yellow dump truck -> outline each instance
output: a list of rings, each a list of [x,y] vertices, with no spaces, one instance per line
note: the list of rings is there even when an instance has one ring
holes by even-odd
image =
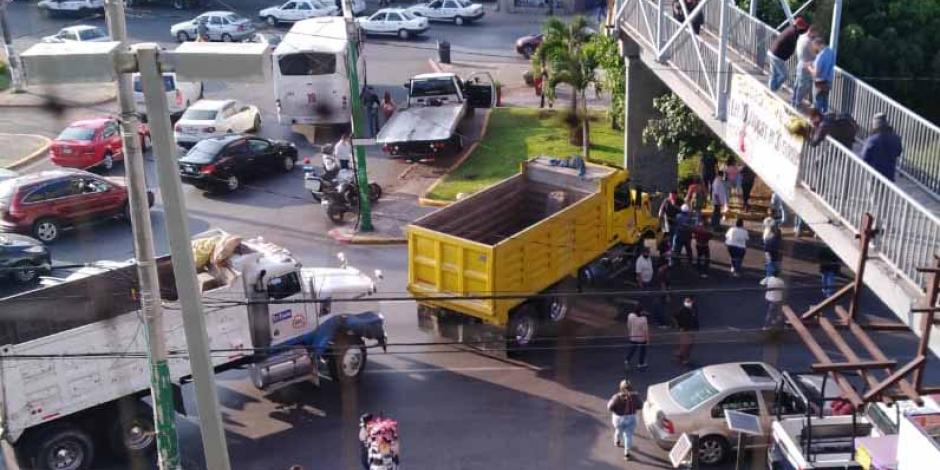
[[[408,289],[419,301],[419,325],[442,334],[441,321],[461,324],[458,335],[467,340],[463,326],[474,325],[471,331],[490,331],[520,347],[530,342],[543,321],[560,321],[567,313],[570,297],[559,294],[572,291],[584,267],[615,250],[634,251],[647,238],[654,238],[658,230],[658,221],[652,213],[648,199],[630,187],[627,171],[591,164],[579,169],[556,165],[548,158],[540,157],[524,163],[521,172],[468,197],[419,219],[408,227],[409,265]]]

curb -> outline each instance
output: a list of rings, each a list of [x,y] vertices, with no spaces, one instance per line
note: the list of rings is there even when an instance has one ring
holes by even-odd
[[[464,152],[451,166],[447,168],[446,173],[433,182],[418,199],[419,205],[427,207],[445,207],[456,201],[443,200],[427,197],[443,180],[452,171],[464,163],[475,150],[481,141],[485,138],[488,128],[490,118],[493,111],[488,109],[484,118],[482,129],[478,140],[472,144]]]
[[[15,135],[35,137],[40,139],[44,142],[36,150],[24,157],[10,164],[5,166],[6,169],[17,170],[29,165],[37,161],[42,157],[46,155],[51,144],[51,139],[40,135],[32,134],[9,134],[11,135]]]
[[[371,235],[363,235],[345,232],[343,228],[335,228],[328,231],[328,236],[341,244],[358,245],[398,245],[407,243],[406,237],[395,237]]]
[[[60,103],[69,107],[83,107],[98,106],[117,100],[117,91],[109,92],[108,96],[105,98],[92,101],[80,101],[60,100]],[[0,107],[11,108],[30,108],[43,107],[47,105],[46,103],[15,103],[0,103]]]
[[[434,73],[443,73],[444,71],[439,62],[429,57],[428,61],[430,68],[436,72]]]

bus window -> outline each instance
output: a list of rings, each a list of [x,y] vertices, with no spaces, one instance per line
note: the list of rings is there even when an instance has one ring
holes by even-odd
[[[281,75],[288,76],[331,75],[336,73],[336,57],[334,54],[316,53],[297,53],[282,56],[278,61]]]

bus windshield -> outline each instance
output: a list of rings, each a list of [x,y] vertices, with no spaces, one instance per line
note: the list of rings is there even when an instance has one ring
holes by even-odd
[[[335,54],[306,52],[284,55],[278,59],[278,63],[281,75],[286,76],[302,76],[331,75],[336,73],[337,62]]]

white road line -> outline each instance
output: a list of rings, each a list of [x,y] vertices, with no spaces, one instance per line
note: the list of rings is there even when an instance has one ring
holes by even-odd
[[[543,371],[550,370],[550,368],[536,367],[462,367],[458,368],[432,368],[410,369],[406,369],[370,370],[363,371],[366,374],[402,374],[425,373],[436,373],[451,372],[455,373],[466,372],[484,372],[507,371],[534,371],[538,372]]]

